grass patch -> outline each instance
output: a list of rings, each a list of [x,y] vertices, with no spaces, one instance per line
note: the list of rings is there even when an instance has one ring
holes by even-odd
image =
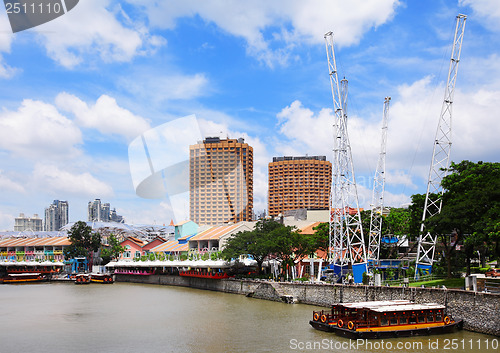
[[[450,279],[441,279],[425,281],[414,282],[409,284],[411,287],[421,287],[419,286],[423,285],[426,287],[442,287],[443,285],[447,288],[456,288],[460,289],[464,287],[465,283],[465,278],[452,278]]]

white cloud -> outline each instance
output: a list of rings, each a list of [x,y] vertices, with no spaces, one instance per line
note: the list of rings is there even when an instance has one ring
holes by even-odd
[[[125,137],[130,140],[134,138],[150,128],[149,123],[144,119],[119,106],[114,98],[107,95],[103,95],[98,98],[95,104],[90,106],[77,97],[73,95],[63,92],[56,97],[56,105],[62,110],[73,113],[76,118],[76,122],[83,127],[96,129],[104,134],[113,135],[120,135]]]
[[[0,11],[0,52],[4,52],[9,53],[11,49],[11,45],[13,37],[14,36],[11,29],[6,12]],[[15,75],[18,71],[18,69],[12,67],[5,63],[5,61],[2,55],[0,55],[0,78],[4,79],[8,79]]]
[[[358,43],[364,33],[390,20],[394,14],[394,10],[399,4],[399,0],[359,0],[349,1],[315,0],[307,1],[297,0],[277,1],[253,0],[250,5],[242,1],[214,0],[200,2],[193,0],[164,1],[160,2],[152,0],[127,0],[128,2],[145,7],[152,26],[171,29],[175,28],[177,18],[199,16],[206,21],[214,23],[222,30],[232,35],[243,38],[247,44],[247,49],[249,53],[268,65],[272,66],[276,63],[282,64],[287,61],[294,46],[303,43],[318,43],[322,41],[324,33],[331,30],[335,31],[337,44],[341,46]]]
[[[407,173],[407,171],[401,170],[387,170],[386,173],[386,182],[387,184],[396,185],[403,185],[411,188],[414,189],[417,187],[413,182],[411,177],[412,176]]]
[[[10,51],[12,40],[14,36],[12,32],[8,18],[7,13],[3,11],[0,11],[0,51],[3,52],[10,52]]]
[[[55,165],[37,163],[34,168],[33,175],[34,181],[40,190],[57,195],[65,195],[65,197],[76,195],[76,196],[101,197],[109,197],[113,196],[113,190],[111,186],[99,180],[88,172],[80,173],[73,173],[67,170],[61,168]]]
[[[145,202],[139,199],[139,200],[130,203],[125,207],[117,208],[117,213],[123,216],[128,224],[162,224],[169,225],[171,220],[174,219],[174,222],[179,222],[183,220],[175,220],[174,214],[171,206],[167,201],[155,202],[152,206],[150,202]]]
[[[8,213],[0,209],[0,231],[12,231],[14,227],[15,217],[16,217],[14,214]]]
[[[299,154],[303,155],[307,154],[312,155],[326,155],[330,158],[333,145],[333,128],[334,118],[331,109],[327,108],[322,109],[316,116],[310,109],[303,107],[302,102],[295,100],[291,105],[284,108],[277,115],[278,120],[279,132],[288,138],[292,140],[295,149],[302,150]],[[285,150],[283,154],[289,154]]]
[[[4,174],[2,170],[0,170],[0,190],[2,190],[2,194],[9,193],[7,192],[12,192],[25,193],[25,188],[21,184],[16,182],[12,180]]]
[[[116,61],[120,62],[129,61],[137,54],[146,54],[165,44],[165,40],[157,36],[151,36],[143,25],[130,23],[130,19],[126,15],[121,7],[117,5],[110,9],[111,0],[85,0],[79,2],[77,6],[67,14],[45,24],[34,28],[38,33],[50,57],[57,61],[64,67],[71,68],[82,63],[89,54],[99,55],[104,62],[111,62]],[[129,22],[129,26],[125,26],[122,22]],[[122,21],[118,20],[121,16]]]
[[[480,17],[483,19],[479,22],[486,24],[486,26],[495,31],[500,31],[500,8],[497,0],[460,0],[459,3],[462,6],[469,6],[473,9],[475,19]]]
[[[186,75],[175,74],[173,75],[160,75],[149,72],[140,71],[133,75],[119,80],[120,85],[140,99],[157,103],[169,100],[186,100],[196,98],[200,96],[206,95],[208,88],[209,81],[204,74]]]
[[[3,56],[0,55],[0,78],[3,79],[9,79],[13,77],[19,70],[20,69],[14,68],[5,63],[4,60]]]
[[[37,158],[42,157],[46,158],[61,157],[70,158],[79,155],[79,151],[76,146],[82,143],[82,136],[80,131],[75,124],[64,116],[60,114],[54,106],[40,101],[24,99],[17,111],[11,111],[4,109],[0,112],[0,148],[13,152],[18,155],[25,157]]]

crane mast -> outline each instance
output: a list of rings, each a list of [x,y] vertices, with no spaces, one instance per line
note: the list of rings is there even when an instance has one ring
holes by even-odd
[[[390,103],[391,97],[386,97],[384,101],[383,119],[382,126],[382,133],[381,150],[379,156],[377,167],[374,177],[374,181],[372,197],[372,206],[370,218],[370,226],[368,247],[367,256],[368,260],[379,260],[380,244],[383,218],[382,216],[384,204],[385,175],[386,165],[386,148],[388,124],[389,105]]]
[[[430,167],[423,213],[419,236],[418,245],[415,278],[419,277],[419,270],[430,272],[434,259],[435,248],[437,237],[425,231],[425,220],[441,212],[443,190],[441,184],[442,179],[446,176],[450,161],[450,154],[452,141],[451,137],[452,129],[452,107],[458,67],[461,51],[466,19],[467,15],[459,14],[456,18],[456,26],[447,81],[444,98],[434,144],[431,167]]]
[[[347,129],[347,117],[346,113],[347,103],[347,80],[343,79],[339,84],[335,58],[332,31],[324,35],[325,40],[329,72],[335,117],[334,130],[334,154],[332,172],[332,183],[330,201],[329,246],[329,262],[334,265],[335,272],[340,273],[350,264],[353,272],[355,282],[361,283],[363,272],[367,272],[367,265],[366,252],[359,209],[357,192],[352,161],[352,156]]]

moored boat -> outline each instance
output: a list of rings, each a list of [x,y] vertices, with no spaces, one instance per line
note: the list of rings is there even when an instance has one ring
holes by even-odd
[[[442,305],[433,303],[427,304],[403,303],[364,302],[366,303],[353,307],[348,306],[356,303],[333,305],[331,313],[319,312],[313,312],[313,318],[310,322],[311,326],[319,330],[333,332],[337,335],[355,339],[360,338],[378,338],[401,337],[447,333],[463,328],[463,321],[454,319],[446,313],[446,308]]]
[[[91,275],[90,273],[90,281],[96,283],[110,284],[114,283],[113,277],[107,274],[96,273],[92,273]]]
[[[83,284],[89,284],[91,281],[90,275],[88,274],[79,274],[75,276],[74,283],[78,285]]]
[[[9,274],[3,278],[3,283],[11,284],[20,283],[33,283],[47,281],[47,277],[43,275],[40,273],[20,273],[18,274]]]

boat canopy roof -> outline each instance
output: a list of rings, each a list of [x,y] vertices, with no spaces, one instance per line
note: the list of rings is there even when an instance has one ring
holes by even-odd
[[[374,307],[369,309],[375,312],[384,312],[407,311],[430,310],[444,310],[445,308],[444,306],[436,303],[430,303],[426,304],[416,304],[398,305],[394,305]]]
[[[336,306],[340,306],[346,308],[358,309],[365,308],[371,308],[385,306],[392,306],[409,304],[413,303],[409,300],[387,300],[385,301],[368,301],[360,302],[344,303],[340,303],[333,305]]]

